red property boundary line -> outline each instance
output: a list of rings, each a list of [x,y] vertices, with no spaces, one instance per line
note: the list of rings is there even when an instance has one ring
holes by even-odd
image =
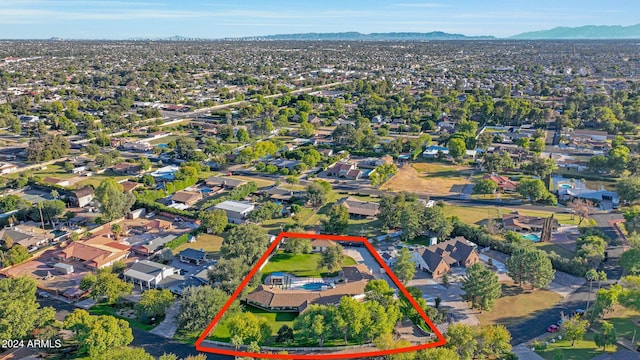
[[[276,359],[349,359],[357,357],[367,357],[380,356],[404,352],[414,351],[446,345],[446,341],[443,336],[413,298],[366,238],[362,237],[319,234],[295,233],[281,232],[245,278],[222,308],[196,341],[195,346],[198,351],[241,357],[252,357]],[[436,335],[439,341],[403,348],[358,353],[338,354],[317,354],[307,355],[257,353],[208,347],[201,344],[231,305],[262,265],[285,237],[319,239],[335,241],[345,241],[362,243],[382,267],[394,283],[414,307]]]

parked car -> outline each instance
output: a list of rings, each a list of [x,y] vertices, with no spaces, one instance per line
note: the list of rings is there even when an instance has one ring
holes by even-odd
[[[584,315],[585,314],[585,310],[583,309],[576,309],[574,313],[576,315],[580,316],[580,317]]]
[[[557,325],[553,324],[547,327],[547,332],[552,333],[558,332],[559,328]]]

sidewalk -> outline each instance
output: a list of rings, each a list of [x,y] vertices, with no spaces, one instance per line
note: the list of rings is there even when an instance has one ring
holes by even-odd
[[[512,352],[516,355],[519,360],[544,360],[544,358],[537,354],[524,344],[520,344],[520,345],[515,346],[512,348]]]

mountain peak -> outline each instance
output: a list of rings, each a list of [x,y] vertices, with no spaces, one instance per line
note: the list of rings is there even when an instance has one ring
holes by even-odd
[[[510,37],[510,39],[535,40],[535,39],[546,40],[560,39],[576,40],[583,39],[587,40],[591,39],[595,40],[600,39],[640,39],[640,24],[627,26],[613,25],[588,25],[577,27],[558,27],[548,30],[527,32]]]

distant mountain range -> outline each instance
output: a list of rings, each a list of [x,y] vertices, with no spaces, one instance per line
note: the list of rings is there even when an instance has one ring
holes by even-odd
[[[165,38],[130,38],[131,41],[206,41],[215,40],[238,41],[368,41],[409,41],[464,40],[559,40],[565,39],[570,40],[640,39],[640,24],[627,26],[613,25],[604,25],[600,26],[592,25],[577,27],[557,27],[552,29],[522,33],[506,38],[497,38],[493,36],[469,36],[438,31],[422,33],[418,32],[396,32],[374,33],[365,34],[358,32],[312,33],[282,34],[259,36],[210,39],[186,37],[176,35]],[[63,40],[59,38],[52,38],[49,40]]]
[[[640,24],[627,26],[612,25],[614,26],[599,26],[589,25],[578,27],[558,27],[548,30],[529,32],[520,34],[510,37],[510,39],[533,40],[537,39],[542,40],[571,39],[577,40],[582,39],[640,39]]]
[[[436,31],[436,32],[421,33],[415,32],[401,32],[375,33],[365,34],[357,32],[320,33],[283,34],[237,38],[232,40],[272,40],[270,41],[285,40],[311,41],[318,40],[351,41],[400,41],[404,40],[408,41],[425,40],[493,40],[497,38],[490,36],[467,36],[460,34],[454,34]]]

